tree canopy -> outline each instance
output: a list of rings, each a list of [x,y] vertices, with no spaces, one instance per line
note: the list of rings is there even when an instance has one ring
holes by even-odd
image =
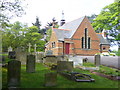
[[[6,27],[9,20],[10,19],[14,16],[22,16],[20,15],[25,14],[24,7],[23,5],[22,7],[22,2],[25,0],[1,0],[0,3],[0,24],[2,27]]]
[[[119,4],[120,3],[116,2],[114,3],[113,3],[103,8],[99,15],[94,19],[92,24],[94,28],[96,31],[97,32],[102,32],[103,28],[105,30],[109,30],[109,33],[107,33],[111,36],[115,37],[115,39],[118,35],[119,32],[120,34],[120,29],[119,22],[120,24],[119,19],[119,9],[118,11],[119,7],[118,9]]]
[[[35,43],[37,46],[37,51],[44,51],[44,47],[45,41],[42,41],[41,39],[42,37],[40,33],[38,33],[38,28],[35,26],[28,27],[27,25],[23,25],[23,24],[17,21],[18,22],[13,23],[15,24],[10,24],[9,27],[8,27],[4,30],[2,32],[2,45],[3,51],[7,51],[8,47],[10,46],[14,49],[18,47],[24,47],[24,51],[25,49],[27,52],[28,47],[28,43],[30,43],[32,45],[32,49],[31,50],[33,51]]]

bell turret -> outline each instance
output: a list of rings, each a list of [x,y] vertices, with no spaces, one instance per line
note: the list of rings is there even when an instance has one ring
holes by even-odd
[[[62,10],[62,18],[60,24],[61,27],[64,23],[65,25],[64,13]]]

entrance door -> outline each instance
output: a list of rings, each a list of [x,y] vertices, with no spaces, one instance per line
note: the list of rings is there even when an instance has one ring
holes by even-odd
[[[65,54],[69,54],[69,49],[70,45],[71,44],[67,43],[65,45]]]

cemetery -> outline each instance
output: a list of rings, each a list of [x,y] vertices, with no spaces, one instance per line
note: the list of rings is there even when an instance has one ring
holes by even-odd
[[[118,88],[118,84],[120,79],[120,70],[104,66],[100,64],[100,56],[98,55],[99,56],[96,55],[94,59],[96,63],[92,63],[88,62],[86,58],[84,59],[82,59],[78,56],[67,56],[57,57],[53,55],[46,55],[42,53],[35,53],[30,52],[30,47],[28,53],[24,55],[25,57],[24,61],[23,59],[21,60],[18,56],[17,54],[18,52],[20,57],[21,55],[26,52],[19,53],[21,52],[21,50],[15,51],[9,51],[8,54],[3,54],[4,58],[2,59],[4,63],[2,65],[2,87],[3,89],[6,88],[12,89],[17,88]],[[11,52],[14,52],[14,53],[11,54]],[[40,58],[35,58],[38,57]],[[78,63],[77,61],[78,59]]]
[[[26,89],[30,90],[39,89],[55,89],[62,88],[92,89],[100,88],[103,89],[120,89],[120,54],[120,36],[119,17],[118,19],[119,13],[118,6],[120,6],[120,0],[108,0],[104,1],[100,0],[68,0],[60,0],[56,2],[55,0],[1,0],[0,5],[0,38],[0,82],[0,90],[22,90]],[[61,20],[59,16],[61,10]]]

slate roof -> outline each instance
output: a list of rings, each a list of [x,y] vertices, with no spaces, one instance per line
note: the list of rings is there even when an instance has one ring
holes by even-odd
[[[66,30],[58,29],[54,28],[53,30],[54,30],[58,39],[59,40],[64,41],[64,38],[66,38],[70,37],[70,31]]]
[[[105,40],[101,34],[97,34],[98,37],[100,41],[100,44],[106,44],[110,45],[110,44],[106,39]]]
[[[70,22],[66,23],[62,26],[57,29],[55,28],[53,29],[55,32],[57,36],[58,40],[64,40],[64,38],[71,38],[74,34],[83,20],[85,17],[86,16],[79,18]]]

